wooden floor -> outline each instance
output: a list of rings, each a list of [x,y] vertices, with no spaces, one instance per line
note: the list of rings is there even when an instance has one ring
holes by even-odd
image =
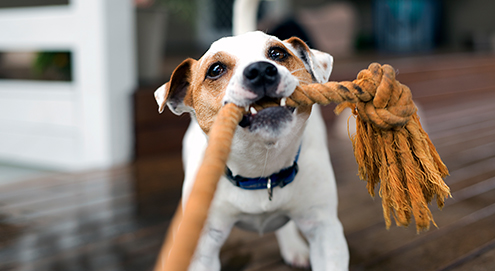
[[[338,135],[335,118],[329,116],[329,145],[339,189],[339,215],[344,227],[351,255],[350,270],[495,270],[495,58],[491,56],[463,55],[449,55],[393,60],[389,61],[399,72],[398,79],[412,89],[415,101],[419,104],[427,131],[452,175],[446,180],[452,190],[452,197],[441,212],[431,205],[438,228],[433,227],[426,233],[417,234],[414,227],[385,229],[379,198],[372,199],[366,192],[365,183],[358,180],[351,146],[348,140]],[[168,143],[174,145],[166,155],[141,158],[134,164],[113,169],[73,174],[56,174],[0,186],[0,270],[150,270],[155,260],[172,213],[179,198],[182,178],[180,155],[175,146],[180,143],[180,136],[168,136]],[[270,234],[261,237],[256,234],[234,230],[224,247],[221,256],[223,270],[295,270],[283,264],[274,235]],[[332,80],[352,79],[358,71],[366,66],[363,62],[337,63]],[[330,109],[324,109],[325,114],[332,114]]]

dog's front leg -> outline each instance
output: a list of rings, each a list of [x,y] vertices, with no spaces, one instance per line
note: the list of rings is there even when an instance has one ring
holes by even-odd
[[[349,254],[347,244],[343,233],[343,229],[341,224],[337,217],[330,217],[327,212],[326,216],[318,216],[318,218],[310,218],[306,217],[302,219],[295,220],[297,225],[305,236],[309,243],[310,249],[310,262],[313,271],[348,270]]]
[[[281,254],[284,260],[288,265],[300,268],[308,269],[310,268],[309,255],[309,248],[305,241],[299,233],[296,225],[293,221],[289,221],[288,223],[281,228],[275,232],[276,237],[279,244]]]
[[[221,267],[219,256],[220,249],[229,235],[232,228],[235,222],[234,218],[225,214],[215,212],[214,208],[211,209],[207,222],[204,227],[193,258],[188,270],[191,271],[220,271]]]

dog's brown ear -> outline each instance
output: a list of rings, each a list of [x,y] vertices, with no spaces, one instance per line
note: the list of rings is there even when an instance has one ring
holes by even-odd
[[[154,93],[154,95],[159,107],[159,112],[162,113],[164,108],[166,104],[172,112],[177,115],[180,115],[185,112],[191,112],[192,110],[185,101],[187,95],[191,80],[192,74],[192,66],[197,62],[194,59],[188,58],[181,63],[174,71],[172,74],[170,81],[166,83],[157,89]]]
[[[314,49],[310,49],[305,42],[300,39],[296,37],[293,37],[283,41],[303,62],[305,66],[309,73],[311,73],[315,81],[319,83],[323,83],[327,82],[330,76],[331,72],[333,68],[333,57],[329,54]]]

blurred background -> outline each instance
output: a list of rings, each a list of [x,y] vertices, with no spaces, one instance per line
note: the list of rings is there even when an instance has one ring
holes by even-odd
[[[149,270],[154,262],[171,215],[179,199],[182,179],[181,142],[189,121],[189,116],[175,116],[167,110],[160,116],[153,94],[154,90],[167,81],[175,67],[188,57],[199,58],[216,39],[232,34],[233,0],[0,0],[0,270]],[[492,104],[495,98],[495,0],[372,0],[272,0],[259,2],[258,29],[285,39],[297,35],[312,47],[333,54],[335,62],[331,81],[351,80],[372,62],[391,63],[397,70],[399,80],[411,88],[425,125],[440,153],[453,173],[447,180],[456,196],[450,205],[457,206],[435,214],[447,229],[417,236],[414,229],[384,231],[379,200],[372,201],[358,180],[346,129],[347,117],[335,117],[332,106],[323,109],[328,128],[330,150],[334,158],[341,203],[339,210],[351,251],[351,270],[474,270],[472,266],[492,268],[495,245],[493,231],[495,175],[495,108]],[[235,231],[222,253],[222,263],[230,270],[285,270],[273,236],[263,241],[257,236]],[[482,235],[468,245],[448,242],[468,233],[467,227]],[[444,246],[462,248],[433,257],[428,249]],[[420,262],[422,267],[412,267],[405,262]],[[378,242],[385,244],[380,249],[372,245]]]

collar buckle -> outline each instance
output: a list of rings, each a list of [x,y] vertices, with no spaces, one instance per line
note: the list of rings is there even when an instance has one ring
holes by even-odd
[[[272,182],[271,178],[268,178],[267,185],[268,197],[270,201],[272,201],[273,195],[273,191]]]
[[[269,200],[272,201],[273,197],[273,188],[279,186],[281,189],[294,180],[299,170],[297,163],[301,149],[301,145],[300,145],[294,161],[293,165],[269,176],[263,177],[249,178],[237,175],[233,176],[232,172],[227,166],[225,169],[225,177],[234,185],[238,187],[243,189],[250,190],[267,189],[268,195]]]

